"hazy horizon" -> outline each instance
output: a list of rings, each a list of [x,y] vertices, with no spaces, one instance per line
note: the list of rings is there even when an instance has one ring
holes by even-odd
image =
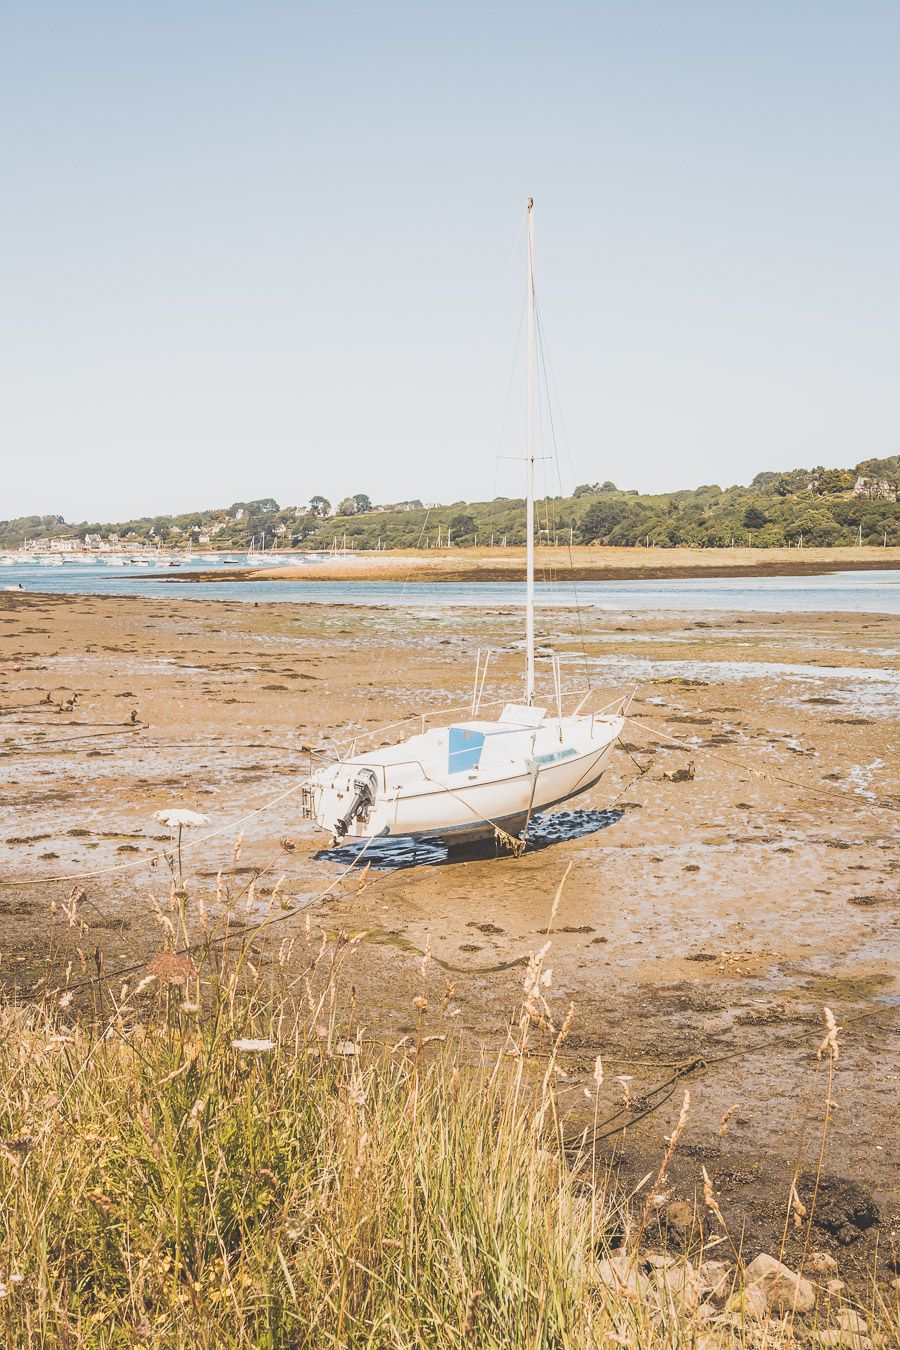
[[[419,5],[188,3],[176,9],[39,2],[7,4],[0,18],[0,106],[7,132],[0,149],[5,198],[0,319],[2,518],[59,512],[69,521],[106,521],[198,510],[272,493],[283,505],[365,491],[377,502],[482,500],[521,493],[521,467],[504,460],[521,446],[522,390],[517,374],[501,439],[524,288],[521,227],[527,195],[536,197],[538,291],[567,433],[562,488],[605,479],[646,492],[748,482],[764,468],[849,464],[898,453],[900,324],[897,59],[900,52],[900,8],[887,3],[761,3],[751,8],[673,2]]]
[[[245,497],[192,504],[174,509],[163,508],[153,512],[144,511],[116,517],[66,517],[64,513],[51,510],[38,510],[20,513],[20,517],[62,515],[67,526],[95,524],[110,525],[134,519],[152,518],[158,516],[178,516],[230,510],[233,506],[272,499],[276,500],[280,511],[308,505],[311,494],[295,499],[283,499],[263,491]],[[423,507],[446,508],[458,505],[479,505],[495,501],[520,499],[523,495],[511,492],[493,498],[473,496],[464,498],[432,499],[415,494],[391,501],[380,499],[368,492],[373,509],[405,506],[412,501],[420,501]],[[746,489],[752,486],[751,480],[745,483],[683,483],[680,487],[638,490],[626,482],[612,483],[615,490],[623,493],[638,492],[642,496],[664,496],[681,492],[695,492],[716,486],[724,492],[738,488]],[[854,465],[826,465],[819,466],[810,465],[770,466],[757,470],[753,477],[763,473],[781,474],[819,467],[853,469]],[[354,495],[352,491],[341,491],[332,498],[326,496],[333,515],[341,501]],[[550,487],[542,496],[557,496]],[[573,491],[567,490],[564,495],[571,498]],[[360,490],[366,492],[364,484]]]

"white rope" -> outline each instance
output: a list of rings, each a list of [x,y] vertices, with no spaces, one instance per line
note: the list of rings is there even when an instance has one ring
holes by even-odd
[[[829,787],[823,784],[810,784],[773,771],[759,768],[722,754],[709,748],[676,738],[661,728],[640,718],[625,716],[625,722],[636,728],[645,730],[692,754],[705,755],[754,775],[763,780],[782,783],[814,795],[820,795],[832,798],[839,797],[848,805],[862,805],[895,811],[900,809],[898,803],[886,799],[868,798],[864,802],[854,799],[853,795],[841,789]]]
[[[88,872],[43,876],[24,881],[0,879],[0,888],[17,888],[48,883],[75,882],[113,874],[141,869],[167,857],[172,850],[161,850],[148,857]],[[267,802],[236,820],[196,838],[183,843],[182,853],[235,830],[303,788],[309,780],[307,776]]]

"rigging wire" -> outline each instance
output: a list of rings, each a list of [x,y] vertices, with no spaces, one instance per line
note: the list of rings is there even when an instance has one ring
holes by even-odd
[[[552,379],[559,413],[562,433],[571,466],[571,454],[568,449],[568,441],[558,393],[553,375],[544,328],[539,307],[536,300],[535,308],[537,344],[550,413],[550,423],[553,453],[561,496],[562,494],[562,479],[555,424],[550,403],[550,380]],[[587,653],[582,610],[579,595],[570,535],[570,540],[566,546],[572,578],[572,591],[578,626],[584,675],[589,689],[592,688],[589,659]]]
[[[492,536],[494,531],[495,510],[499,472],[499,466],[502,456],[502,450],[518,359],[525,319],[527,303],[527,298],[523,297],[509,378],[495,457],[489,521]]]

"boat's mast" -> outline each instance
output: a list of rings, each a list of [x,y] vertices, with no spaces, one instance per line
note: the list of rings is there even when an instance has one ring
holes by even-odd
[[[535,333],[533,234],[533,198],[529,198],[527,206],[527,404],[526,493],[526,644],[527,662],[526,685],[526,704],[533,705],[535,690],[534,649],[534,457],[533,424]]]

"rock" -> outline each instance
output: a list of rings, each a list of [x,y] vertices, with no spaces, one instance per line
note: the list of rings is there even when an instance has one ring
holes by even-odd
[[[823,1251],[815,1251],[810,1254],[806,1264],[809,1270],[816,1274],[830,1274],[837,1271],[838,1264],[834,1257],[828,1253]]]
[[[689,761],[687,767],[671,771],[664,771],[662,775],[664,781],[675,783],[680,783],[694,780],[695,776],[695,766],[694,761]]]
[[[852,1309],[842,1309],[839,1318],[841,1324],[838,1328],[828,1329],[814,1333],[814,1342],[823,1347],[833,1347],[837,1350],[871,1350],[873,1343],[867,1334],[868,1329],[865,1320]]]
[[[794,1272],[770,1255],[764,1253],[757,1256],[746,1268],[744,1277],[748,1292],[752,1288],[760,1289],[769,1310],[776,1312],[809,1312],[815,1305],[815,1294],[812,1284],[799,1274]]]
[[[697,1272],[690,1262],[661,1258],[666,1264],[660,1264],[653,1268],[653,1280],[663,1306],[673,1304],[680,1312],[692,1312],[699,1306],[702,1291],[701,1282]]]
[[[854,1309],[846,1307],[841,1309],[838,1315],[838,1320],[841,1330],[858,1335],[866,1335],[868,1331],[868,1326],[861,1314]]]
[[[694,1212],[693,1207],[683,1200],[675,1200],[665,1207],[665,1220],[670,1227],[683,1231],[690,1230],[694,1222]]]
[[[838,1295],[844,1291],[846,1287],[845,1282],[838,1278],[834,1278],[827,1281],[825,1288],[829,1296],[834,1297]]]
[[[814,1225],[830,1233],[844,1246],[857,1241],[864,1231],[880,1223],[880,1211],[872,1196],[861,1186],[854,1182],[827,1173],[820,1177],[813,1216]],[[815,1177],[807,1174],[800,1178],[801,1197],[808,1208],[815,1186]]]
[[[734,1280],[734,1268],[725,1262],[712,1260],[703,1263],[699,1268],[699,1274],[703,1295],[715,1302],[723,1302],[731,1293]]]
[[[764,1320],[768,1313],[768,1305],[765,1292],[760,1286],[755,1284],[736,1291],[725,1303],[724,1312],[728,1314],[734,1314],[742,1321],[747,1319],[758,1320]]]
[[[597,1267],[597,1280],[615,1294],[635,1297],[643,1301],[650,1292],[651,1286],[649,1279],[639,1270],[635,1261],[630,1255],[624,1253],[618,1256],[602,1260]]]

